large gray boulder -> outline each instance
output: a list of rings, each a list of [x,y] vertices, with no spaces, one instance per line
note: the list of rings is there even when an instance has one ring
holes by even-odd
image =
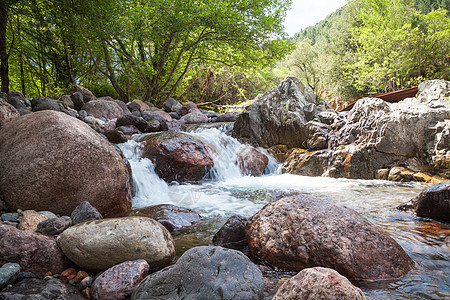
[[[4,195],[4,200],[12,211],[19,209],[48,210],[61,215],[70,215],[77,205],[84,201],[88,201],[99,210],[102,215],[107,216],[128,213],[131,209],[131,190],[129,181],[131,174],[120,155],[111,144],[83,122],[64,113],[47,110],[38,112],[23,116],[7,124],[0,132],[0,194]]]
[[[331,268],[350,279],[368,279],[372,280],[396,278],[405,275],[415,264],[400,246],[391,237],[353,210],[343,207],[336,206],[324,201],[307,196],[299,195],[280,199],[269,204],[248,220],[246,230],[246,234],[251,253],[260,259],[276,267],[299,271],[305,268],[319,266]]]
[[[286,281],[278,290],[272,300],[287,300],[306,299],[329,300],[365,300],[366,298],[361,290],[353,285],[349,280],[332,269],[319,267],[305,269]]]
[[[155,220],[144,217],[126,217],[124,218],[114,218],[91,221],[78,224],[65,230],[60,236],[58,243],[65,255],[79,266],[86,269],[96,271],[102,271],[122,262],[140,259],[144,259],[149,263],[150,269],[163,267],[169,263],[175,254],[175,244],[168,230]]]
[[[123,108],[118,103],[114,101],[100,100],[91,100],[83,105],[80,110],[85,110],[89,114],[93,115],[96,118],[103,118],[109,120],[121,117],[125,115]]]
[[[262,274],[258,267],[251,262],[245,255],[238,251],[220,247],[208,246],[203,246],[190,249],[181,256],[177,263],[158,272],[151,274],[144,279],[133,292],[131,300],[143,299],[208,299],[212,300],[217,299],[262,299],[264,287]]]
[[[236,120],[232,136],[251,144],[266,147],[270,147],[274,145],[281,144],[291,147],[302,147],[306,141],[307,137],[306,123],[314,119],[318,113],[326,109],[326,107],[317,101],[313,90],[300,82],[297,78],[291,77],[286,77],[278,87],[271,88],[252,104],[251,107],[241,114]]]
[[[330,140],[326,149],[319,152],[304,153],[300,156],[291,155],[285,163],[285,170],[291,173],[306,175],[312,173],[326,174],[333,177],[340,177],[372,179],[376,178],[405,180],[403,176],[389,176],[389,170],[399,167],[404,167],[415,175],[410,177],[417,180],[426,180],[422,173],[438,175],[450,179],[450,102],[447,98],[450,94],[450,82],[443,79],[423,82],[419,87],[419,91],[416,98],[408,98],[397,103],[389,103],[377,98],[364,98],[359,100],[348,114],[342,127],[329,136]],[[313,140],[315,136],[308,134],[308,143]]]

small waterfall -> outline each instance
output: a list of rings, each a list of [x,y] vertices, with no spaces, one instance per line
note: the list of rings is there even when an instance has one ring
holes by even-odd
[[[204,187],[200,185],[173,183],[169,185],[156,174],[154,168],[154,164],[148,159],[141,157],[140,143],[136,141],[143,135],[136,135],[133,139],[125,143],[118,145],[130,163],[133,174],[133,178],[136,184],[136,194],[133,199],[133,207],[141,207],[152,205],[167,203],[193,208],[203,201],[209,201],[203,198],[205,193]],[[239,141],[227,135],[222,131],[215,128],[199,128],[187,134],[189,134],[200,139],[211,148],[211,152],[214,162],[214,166],[207,175],[206,182],[223,182],[228,180],[237,179],[244,176],[236,162],[238,149],[243,146]],[[269,162],[264,172],[265,175],[278,174],[280,170],[278,162],[269,154],[264,149],[260,148],[259,151],[263,153],[269,158]]]

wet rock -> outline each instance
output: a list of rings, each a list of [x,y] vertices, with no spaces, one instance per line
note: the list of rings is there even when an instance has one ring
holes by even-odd
[[[202,179],[212,167],[214,163],[206,145],[202,141],[187,134],[176,132],[163,132],[158,134],[147,135],[140,140],[143,141],[142,157],[151,159],[155,164],[155,172],[163,179],[169,182],[176,181],[180,182],[191,181],[198,181]]]
[[[121,126],[117,127],[117,130],[121,132],[126,135],[140,134],[141,133],[138,128],[137,128],[133,125],[128,125],[126,126]]]
[[[183,116],[191,112],[191,110],[199,111],[197,106],[194,102],[190,101],[187,102],[182,105],[181,114],[181,116]]]
[[[316,151],[312,152],[307,150],[301,149],[294,149],[289,155],[284,162],[282,169],[284,173],[296,174],[300,175],[309,176],[320,176],[329,170],[329,162],[332,156],[332,152],[329,150],[324,150]]]
[[[344,207],[339,207],[318,199],[299,195],[280,199],[269,204],[248,220],[246,234],[250,250],[253,255],[274,266],[297,271],[310,267],[321,266],[334,269],[349,279],[368,279],[372,280],[396,278],[405,275],[415,264],[397,243],[387,234],[354,211]]]
[[[146,261],[141,259],[142,260],[131,261],[125,262],[110,268],[96,278],[91,287],[91,294],[94,299],[101,299],[118,300],[125,299],[130,296],[135,287],[143,280],[148,273],[149,269],[149,265]]]
[[[70,217],[66,216],[62,216],[64,217],[50,219],[40,222],[37,226],[37,231],[45,235],[56,235],[61,233],[72,225],[72,221]]]
[[[307,139],[303,146],[304,148],[313,150],[326,149],[330,146],[337,142],[334,134],[332,130],[328,125],[317,122],[310,121],[306,125],[306,130],[308,138]]]
[[[86,103],[92,100],[96,99],[96,98],[92,92],[86,88],[80,85],[72,85],[70,88],[70,93],[73,94],[77,92],[81,93],[82,94],[84,103]]]
[[[20,265],[16,263],[7,263],[0,267],[0,291],[4,289],[8,284],[13,284],[17,278],[18,275],[20,271]]]
[[[182,116],[181,119],[182,120],[187,124],[208,123],[207,122],[209,121],[208,117],[204,114],[200,112],[196,111],[193,111]]]
[[[109,131],[104,131],[103,135],[104,134],[107,137],[108,141],[114,144],[118,144],[127,142],[128,140],[124,133],[122,131],[118,130],[107,130]]]
[[[32,106],[32,111],[36,112],[37,111],[48,110],[61,111],[61,107],[59,105],[56,101],[49,97],[45,97],[40,96],[33,98],[31,102]]]
[[[258,267],[251,262],[245,255],[238,251],[219,247],[205,246],[190,249],[181,256],[177,263],[158,272],[151,274],[144,279],[133,292],[131,299],[135,300],[142,299],[261,299],[263,294],[264,287],[262,274]]]
[[[100,212],[87,201],[84,201],[78,205],[72,212],[70,217],[72,221],[72,224],[75,225],[83,222],[102,219],[103,218]]]
[[[143,118],[134,116],[135,115],[124,115],[126,116],[119,117],[116,122],[116,126],[118,127],[122,126],[133,125],[141,131],[141,132],[145,132],[147,127],[147,120],[146,122]]]
[[[229,218],[223,226],[219,230],[214,236],[212,241],[214,245],[220,246],[233,249],[240,250],[247,246],[247,241],[245,231],[247,219],[241,216],[236,215]]]
[[[341,300],[362,300],[366,298],[363,292],[358,288],[352,285],[349,280],[334,270],[320,267],[315,267],[302,270],[301,272],[286,281],[279,289],[272,300],[303,299]]]
[[[80,92],[76,92],[70,95],[70,96],[72,103],[73,101],[74,109],[79,110],[82,108],[85,102],[84,101],[83,96]]]
[[[169,232],[173,232],[175,230],[180,230],[188,228],[192,226],[201,222],[201,216],[193,210],[176,206],[171,204],[161,204],[159,205],[151,206],[133,210],[129,216],[139,216],[151,218],[157,221],[163,225]]]
[[[327,109],[316,100],[312,89],[302,84],[297,78],[291,77],[286,77],[278,87],[271,88],[252,104],[251,107],[241,114],[236,120],[232,136],[251,144],[266,147],[270,147],[274,145],[281,144],[291,147],[301,147],[307,138],[306,123],[314,119],[319,112]]]
[[[416,197],[412,199],[408,202],[397,207],[402,210],[413,210],[417,216],[437,220],[437,221],[450,223],[450,181],[446,181],[441,183],[435,184],[429,187],[424,190]]]
[[[26,231],[37,231],[39,223],[48,219],[47,217],[41,214],[40,214],[33,210],[27,210],[19,212],[21,213],[22,218],[18,227],[18,229]]]
[[[152,269],[164,266],[172,259],[175,254],[175,249],[174,242],[169,232],[158,222],[149,218],[141,217],[126,217],[124,218],[114,218],[85,222],[71,227],[63,232],[60,236],[58,243],[65,254],[74,262],[81,267],[88,270],[100,271],[105,270],[115,265],[129,260],[146,259]]]
[[[30,231],[23,231],[11,226],[5,225],[0,223],[0,265],[10,262],[17,263],[20,265],[22,271],[31,272],[39,276],[43,275],[48,271],[55,273],[59,273],[66,269],[71,264],[57,245],[55,240],[49,237]]]
[[[20,115],[16,108],[15,108],[10,104],[1,98],[0,99],[0,130],[3,127],[9,122],[15,119],[20,117]]]
[[[117,103],[113,101],[97,100],[93,100],[84,104],[81,109],[86,111],[89,115],[90,114],[96,118],[105,118],[106,120],[110,120],[116,118],[118,118],[124,115],[124,112],[121,106]]]
[[[236,162],[239,167],[244,175],[261,176],[264,172],[264,171],[268,164],[268,157],[251,146],[245,145],[239,148],[237,152],[237,157]]]
[[[48,210],[60,215],[69,215],[78,204],[84,201],[89,201],[104,215],[114,215],[131,211],[131,192],[129,184],[130,173],[121,157],[110,143],[95,132],[89,126],[77,119],[68,116],[63,113],[51,111],[43,111],[24,116],[10,123],[0,131],[0,164],[2,168],[0,175],[0,192],[11,210],[23,209]]]
[[[25,279],[0,293],[0,299],[17,300],[43,300],[47,299],[70,300],[84,300],[84,299],[80,292],[74,287],[68,284],[55,280],[33,279]]]

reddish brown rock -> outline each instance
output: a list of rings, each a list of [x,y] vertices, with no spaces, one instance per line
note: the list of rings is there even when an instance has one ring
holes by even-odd
[[[140,109],[140,111],[148,110],[152,109],[151,108],[148,103],[143,102],[142,100],[136,99],[131,102],[133,102],[139,105]]]
[[[117,103],[113,101],[99,100],[93,100],[83,105],[81,109],[86,111],[88,114],[92,114],[96,118],[105,118],[106,120],[110,120],[116,118],[118,118],[124,115],[124,111],[121,106]]]
[[[73,268],[69,268],[65,270],[60,274],[60,279],[64,281],[69,281],[67,280],[74,279],[77,275],[77,271]]]
[[[181,111],[181,115],[183,116],[189,113],[192,109],[198,111],[198,107],[197,106],[194,102],[188,101],[182,105]]]
[[[74,283],[78,284],[79,283],[85,279],[85,278],[89,277],[89,274],[87,272],[80,270],[82,271],[78,271],[74,279]]]
[[[397,278],[406,274],[415,264],[399,245],[392,238],[379,228],[351,209],[336,206],[324,201],[307,196],[300,195],[280,199],[269,204],[248,220],[246,234],[251,252],[257,257],[274,266],[297,271],[310,267],[321,266],[334,269],[349,279],[368,279],[372,280]]]
[[[12,226],[5,225],[0,223],[0,265],[10,262],[14,262],[19,264],[22,272],[31,272],[38,276],[42,276],[49,271],[55,274],[60,273],[70,266],[70,262],[57,245],[55,239],[33,232],[20,230]]]
[[[329,300],[362,300],[366,298],[363,292],[358,288],[352,285],[349,280],[334,270],[320,267],[303,269],[301,272],[288,280],[282,285],[274,296],[273,300],[285,300],[306,299]]]
[[[236,162],[240,168],[243,174],[248,175],[256,176],[260,176],[264,171],[268,164],[268,157],[251,146],[245,145],[238,149]]]
[[[201,216],[194,211],[189,209],[180,207],[170,204],[161,204],[159,205],[151,206],[133,210],[129,216],[140,216],[152,218],[160,223],[167,229],[171,232],[175,230],[185,229],[190,227],[201,222]]]
[[[24,116],[7,124],[0,132],[0,192],[8,206],[13,211],[19,209],[48,210],[61,215],[69,215],[78,204],[87,200],[105,216],[115,215],[131,211],[131,193],[129,181],[130,173],[121,156],[107,140],[103,138],[82,121],[59,112],[51,111],[41,111]]]
[[[189,181],[198,181],[202,179],[212,167],[214,163],[206,145],[202,141],[187,134],[176,132],[163,132],[158,134],[148,135],[142,138],[143,144],[142,157],[151,159],[155,164],[155,171],[161,178],[169,182],[176,181],[180,182]]]
[[[4,100],[0,98],[0,129],[6,124],[12,120],[20,117],[20,115],[16,108]]]
[[[21,211],[20,214],[22,218],[18,226],[18,229],[26,231],[37,231],[38,224],[44,221],[48,220],[49,219],[45,216],[33,210],[24,210],[26,211]]]
[[[141,259],[142,260],[128,261],[112,267],[96,278],[91,287],[91,294],[94,299],[100,299],[119,300],[124,299],[130,296],[135,287],[141,282],[148,273],[149,269],[149,265],[145,260]]]

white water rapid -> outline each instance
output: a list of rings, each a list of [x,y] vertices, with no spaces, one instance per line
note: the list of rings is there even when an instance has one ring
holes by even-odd
[[[410,214],[396,210],[396,206],[416,196],[426,186],[416,183],[399,183],[377,180],[356,180],[321,177],[309,177],[280,173],[278,163],[262,149],[261,150],[271,159],[263,177],[244,176],[236,164],[236,150],[243,145],[217,128],[196,129],[190,134],[205,141],[215,149],[214,166],[207,179],[197,184],[168,184],[158,177],[150,160],[141,158],[138,140],[138,136],[126,143],[119,146],[130,162],[137,191],[133,199],[133,207],[138,208],[152,205],[168,203],[195,210],[206,219],[201,226],[189,232],[176,235],[177,249],[185,250],[191,247],[210,244],[213,234],[221,227],[228,217],[234,215],[251,216],[269,202],[284,196],[301,193],[324,199],[338,205],[344,205],[357,211],[391,235],[405,250],[416,263],[416,268],[406,276],[395,282],[381,286],[369,286],[362,288],[369,299],[450,299],[450,254],[449,247],[444,241],[450,232],[449,227],[444,224],[418,219]]]

